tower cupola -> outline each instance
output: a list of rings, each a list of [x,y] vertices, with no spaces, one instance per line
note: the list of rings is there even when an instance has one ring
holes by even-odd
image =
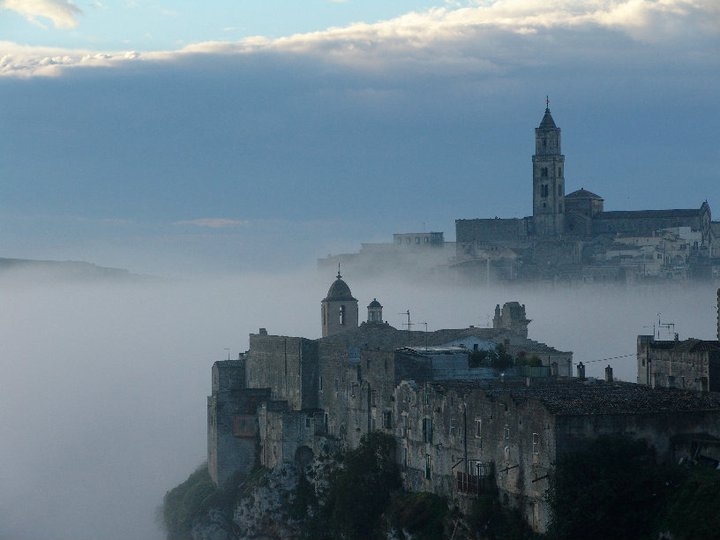
[[[329,288],[327,295],[321,302],[322,334],[323,337],[330,336],[351,328],[357,328],[358,324],[358,301],[353,297],[350,289],[338,270],[336,279]]]
[[[375,297],[372,302],[367,306],[368,314],[367,323],[383,323],[382,314],[382,306]]]

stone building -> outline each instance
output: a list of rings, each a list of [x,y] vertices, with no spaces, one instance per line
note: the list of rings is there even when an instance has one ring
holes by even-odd
[[[712,222],[710,207],[705,200],[697,208],[652,210],[606,211],[603,198],[584,187],[566,194],[565,160],[561,143],[561,132],[547,106],[535,133],[535,152],[532,157],[532,215],[520,218],[485,218],[455,219],[455,243],[444,242],[442,233],[417,233],[395,234],[392,243],[363,244],[359,253],[331,256],[318,262],[321,269],[342,262],[347,267],[366,274],[392,270],[435,277],[440,274],[447,278],[482,283],[497,281],[533,281],[542,280],[582,282],[606,281],[629,282],[647,280],[680,280],[720,277],[720,223]]]
[[[574,281],[631,281],[651,278],[682,279],[711,276],[714,236],[709,205],[705,201],[696,209],[605,211],[602,197],[583,188],[565,195],[564,156],[561,151],[560,129],[556,125],[548,107],[535,133],[535,153],[532,157],[533,175],[533,213],[531,217],[503,219],[456,219],[456,249],[455,268],[469,276],[480,275],[481,279],[511,280],[560,279]]]
[[[718,340],[703,340],[692,338],[680,341],[676,333],[674,340],[659,340],[653,335],[640,335],[637,339],[637,383],[655,388],[673,388],[686,389],[703,392],[720,392],[720,288],[717,293],[718,318],[717,316]]]
[[[250,335],[249,350],[238,359],[214,363],[212,393],[208,400],[208,463],[212,479],[218,484],[257,465],[273,468],[290,461],[304,466],[318,455],[332,455],[337,449],[357,447],[363,435],[377,429],[394,436],[405,485],[410,490],[426,490],[445,495],[467,510],[483,482],[495,481],[504,503],[518,508],[536,531],[544,531],[548,524],[547,476],[557,458],[575,447],[579,439],[620,432],[649,440],[662,458],[677,458],[673,436],[698,437],[702,434],[720,435],[720,400],[711,394],[654,389],[634,384],[573,379],[572,354],[529,339],[525,306],[513,301],[497,307],[492,328],[444,329],[430,332],[399,330],[382,321],[382,305],[375,299],[369,303],[367,320],[361,323],[348,316],[344,324],[330,328],[329,321],[357,311],[358,302],[339,273],[321,304],[323,337],[317,339],[272,335],[264,329]],[[517,359],[515,365],[494,365],[500,351]]]

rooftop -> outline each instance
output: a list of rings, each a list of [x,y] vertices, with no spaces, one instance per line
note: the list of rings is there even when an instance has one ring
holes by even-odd
[[[509,395],[514,401],[536,400],[543,404],[550,413],[563,416],[668,413],[683,412],[720,411],[720,393],[702,393],[672,389],[651,388],[647,386],[624,382],[608,382],[597,380],[564,379],[566,380],[535,381],[529,386],[504,383],[494,384],[482,389],[489,397],[499,398]],[[454,389],[461,393],[477,390],[479,386],[463,382],[443,382],[433,384],[443,389]]]

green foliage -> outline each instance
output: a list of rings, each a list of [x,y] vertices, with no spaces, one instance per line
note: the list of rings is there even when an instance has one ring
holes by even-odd
[[[498,344],[494,353],[490,360],[490,364],[492,368],[501,371],[513,366],[514,362],[512,356],[507,352],[505,348],[502,344]]]
[[[498,344],[494,350],[482,350],[472,351],[469,355],[468,363],[469,367],[490,367],[499,371],[502,371],[513,366],[515,362],[512,356],[508,353],[502,344]]]
[[[368,540],[382,537],[382,516],[390,500],[392,493],[401,487],[401,480],[395,458],[395,441],[392,436],[376,431],[363,436],[357,449],[346,451],[343,461],[344,466],[331,475],[329,488],[320,501],[318,514],[306,522],[304,533],[305,538],[326,539]]]
[[[289,508],[289,514],[293,519],[298,520],[305,519],[308,515],[316,513],[318,508],[318,500],[313,485],[307,479],[305,475],[301,471],[295,493]]]
[[[531,530],[520,514],[515,510],[504,507],[500,504],[498,490],[493,477],[483,484],[477,498],[473,503],[468,519],[468,523],[472,530],[477,532],[481,538],[489,540],[527,540],[539,537],[531,531]]]
[[[696,540],[717,538],[720,527],[720,471],[703,467],[698,467],[686,472],[682,481],[672,495],[669,503],[663,528],[671,532],[675,540]]]
[[[633,440],[623,436],[616,435],[599,438],[587,444],[585,448],[560,460],[551,479],[550,502],[553,514],[549,537],[559,539],[639,539],[656,537],[657,520],[663,511],[669,488],[668,471],[654,464],[654,455],[645,442]]]
[[[194,524],[206,518],[211,509],[218,510],[227,523],[228,528],[231,528],[232,514],[237,500],[241,495],[240,488],[244,488],[246,492],[252,488],[248,486],[248,479],[241,483],[241,475],[236,475],[220,488],[216,487],[210,478],[206,463],[191,474],[186,481],[166,493],[163,500],[162,513],[162,522],[167,533],[168,540],[192,540],[191,532]],[[254,472],[257,476],[265,471]]]
[[[399,494],[392,499],[389,511],[389,521],[391,526],[396,529],[409,531],[416,540],[434,540],[443,537],[445,519],[448,514],[448,506],[446,498],[427,492]]]
[[[490,352],[485,350],[480,349],[478,350],[474,350],[470,353],[469,358],[469,367],[474,368],[489,365],[489,358]]]
[[[192,540],[191,531],[193,520],[209,508],[209,499],[215,493],[216,489],[210,478],[206,465],[203,465],[191,474],[186,481],[166,493],[163,500],[162,515],[163,521],[169,540]]]

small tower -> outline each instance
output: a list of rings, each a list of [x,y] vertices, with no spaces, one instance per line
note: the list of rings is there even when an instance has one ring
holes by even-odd
[[[322,337],[327,337],[349,329],[358,327],[358,301],[352,295],[349,286],[343,281],[339,269],[336,279],[330,287],[326,296],[321,303],[322,331]]]
[[[539,126],[535,129],[536,151],[532,158],[533,168],[533,220],[535,235],[542,237],[556,237],[562,235],[564,228],[564,162],[565,158],[561,153],[561,142],[560,129],[556,126],[549,109],[549,100],[546,100],[546,110]]]
[[[382,306],[375,297],[372,302],[367,306],[368,314],[367,323],[379,324],[383,322],[382,313]]]

